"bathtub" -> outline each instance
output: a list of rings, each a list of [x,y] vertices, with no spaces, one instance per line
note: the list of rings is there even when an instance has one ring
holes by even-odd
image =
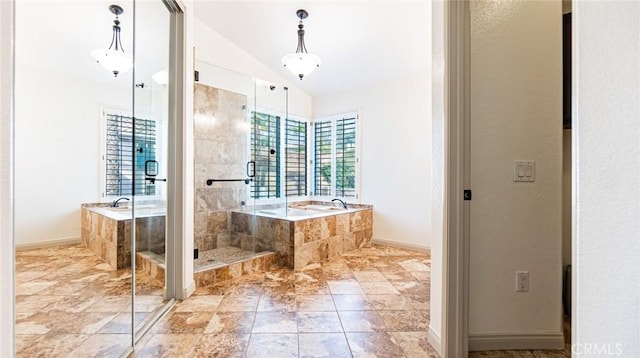
[[[231,217],[232,246],[261,251],[276,251],[277,261],[280,265],[296,269],[300,269],[310,264],[324,261],[348,251],[370,245],[372,237],[373,209],[371,205],[352,204],[346,209],[336,206],[330,202],[307,201],[291,204],[286,209],[263,206],[246,208],[242,211],[233,211]]]
[[[126,220],[132,218],[132,209],[135,210],[135,216],[139,217],[162,216],[166,216],[166,207],[164,206],[153,204],[141,204],[135,205],[135,209],[130,206],[113,207],[107,206],[101,206],[87,207],[88,210],[113,219],[116,220]]]
[[[84,245],[108,263],[114,269],[126,268],[131,266],[131,238],[132,206],[110,207],[108,203],[89,203],[81,205],[81,237]],[[149,251],[163,256],[165,251],[165,236],[166,206],[161,203],[148,202],[134,205],[135,215],[136,251]]]
[[[307,205],[303,206],[295,206],[286,208],[259,210],[255,211],[255,215],[259,216],[284,219],[289,220],[301,220],[336,215],[358,211],[360,209],[347,209],[329,206],[319,205]]]

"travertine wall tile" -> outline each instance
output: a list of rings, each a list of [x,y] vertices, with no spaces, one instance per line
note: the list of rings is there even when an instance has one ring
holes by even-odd
[[[246,232],[230,229],[234,221],[222,216],[240,208],[248,186],[243,183],[215,183],[211,186],[205,185],[206,179],[232,179],[244,177],[247,158],[247,135],[246,130],[247,114],[246,107],[247,99],[244,95],[198,84],[194,85],[194,162],[195,192],[194,247],[203,250],[208,250],[226,245],[243,245],[244,239],[236,240],[229,231]],[[203,214],[207,214],[207,219],[203,220]]]

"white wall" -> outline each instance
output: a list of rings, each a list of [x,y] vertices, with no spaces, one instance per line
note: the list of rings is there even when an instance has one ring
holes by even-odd
[[[609,2],[579,2],[574,3],[574,67],[573,148],[575,167],[574,195],[573,290],[572,342],[576,356],[601,356],[640,357],[640,120],[640,24],[640,3],[623,1]],[[593,354],[596,347],[612,353]]]
[[[432,92],[431,110],[432,114],[431,176],[431,256],[430,309],[429,342],[443,357],[442,341],[443,321],[443,246],[445,239],[445,131],[446,124],[445,119],[445,54],[444,23],[445,9],[443,1],[432,1],[431,5],[432,33],[432,76],[431,80]]]
[[[357,110],[361,110],[361,155],[360,159],[361,175],[361,203],[374,205],[374,240],[383,240],[424,249],[431,246],[430,226],[431,200],[430,192],[431,168],[431,99],[430,70],[408,76],[345,92],[314,98],[314,118]]]
[[[470,208],[470,257],[469,320],[470,350],[508,348],[513,345],[522,348],[563,347],[561,301],[562,101],[562,2],[512,0],[471,2],[471,94],[471,186],[473,197]],[[536,160],[535,183],[513,183],[513,160]],[[528,292],[515,292],[515,271],[529,271],[530,287]],[[495,336],[507,333],[507,338]]]
[[[194,31],[195,57],[197,61],[202,61],[228,71],[236,72],[235,76],[230,74],[230,78],[244,78],[239,81],[243,81],[247,78],[258,78],[275,84],[280,89],[284,86],[289,87],[289,114],[310,118],[312,110],[312,98],[298,88],[290,81],[281,77],[273,71],[240,48],[207,26],[198,19],[194,19]],[[228,84],[232,87],[224,86],[228,90],[237,90],[232,82]],[[229,78],[224,79],[219,78],[222,87]]]
[[[14,1],[1,1],[0,6],[0,303],[0,343],[0,357],[14,357],[14,344],[15,340],[14,333],[14,272],[13,211],[14,196],[13,187],[13,100],[13,79],[14,59],[13,55],[14,37]]]
[[[68,75],[20,65],[23,52],[18,46],[16,50],[15,119],[15,153],[16,157],[15,178],[16,205],[15,209],[16,245],[32,244],[55,240],[80,238],[80,204],[101,201],[100,178],[100,136],[101,106],[131,111],[131,89],[86,80]],[[37,46],[37,44],[22,42],[21,46]],[[97,70],[106,71],[97,65]]]

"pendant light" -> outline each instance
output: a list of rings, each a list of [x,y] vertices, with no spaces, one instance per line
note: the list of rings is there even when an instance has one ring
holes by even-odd
[[[296,11],[296,16],[300,19],[297,32],[298,34],[298,42],[296,52],[287,55],[282,58],[283,65],[291,72],[295,75],[299,76],[300,80],[305,76],[311,73],[315,68],[319,67],[321,63],[321,59],[316,55],[308,53],[304,41],[304,36],[305,32],[303,22],[302,20],[308,18],[308,12],[302,8]]]
[[[123,73],[129,70],[133,67],[132,57],[124,52],[120,35],[121,31],[119,17],[123,12],[122,6],[114,5],[110,5],[109,10],[116,16],[114,21],[112,37],[111,43],[108,49],[98,49],[91,51],[91,55],[105,68],[111,72],[117,77],[119,73]]]

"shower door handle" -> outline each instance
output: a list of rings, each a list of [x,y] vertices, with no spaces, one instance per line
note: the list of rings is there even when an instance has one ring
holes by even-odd
[[[248,161],[246,167],[247,177],[251,178],[255,177],[255,173],[256,163],[255,161]]]

